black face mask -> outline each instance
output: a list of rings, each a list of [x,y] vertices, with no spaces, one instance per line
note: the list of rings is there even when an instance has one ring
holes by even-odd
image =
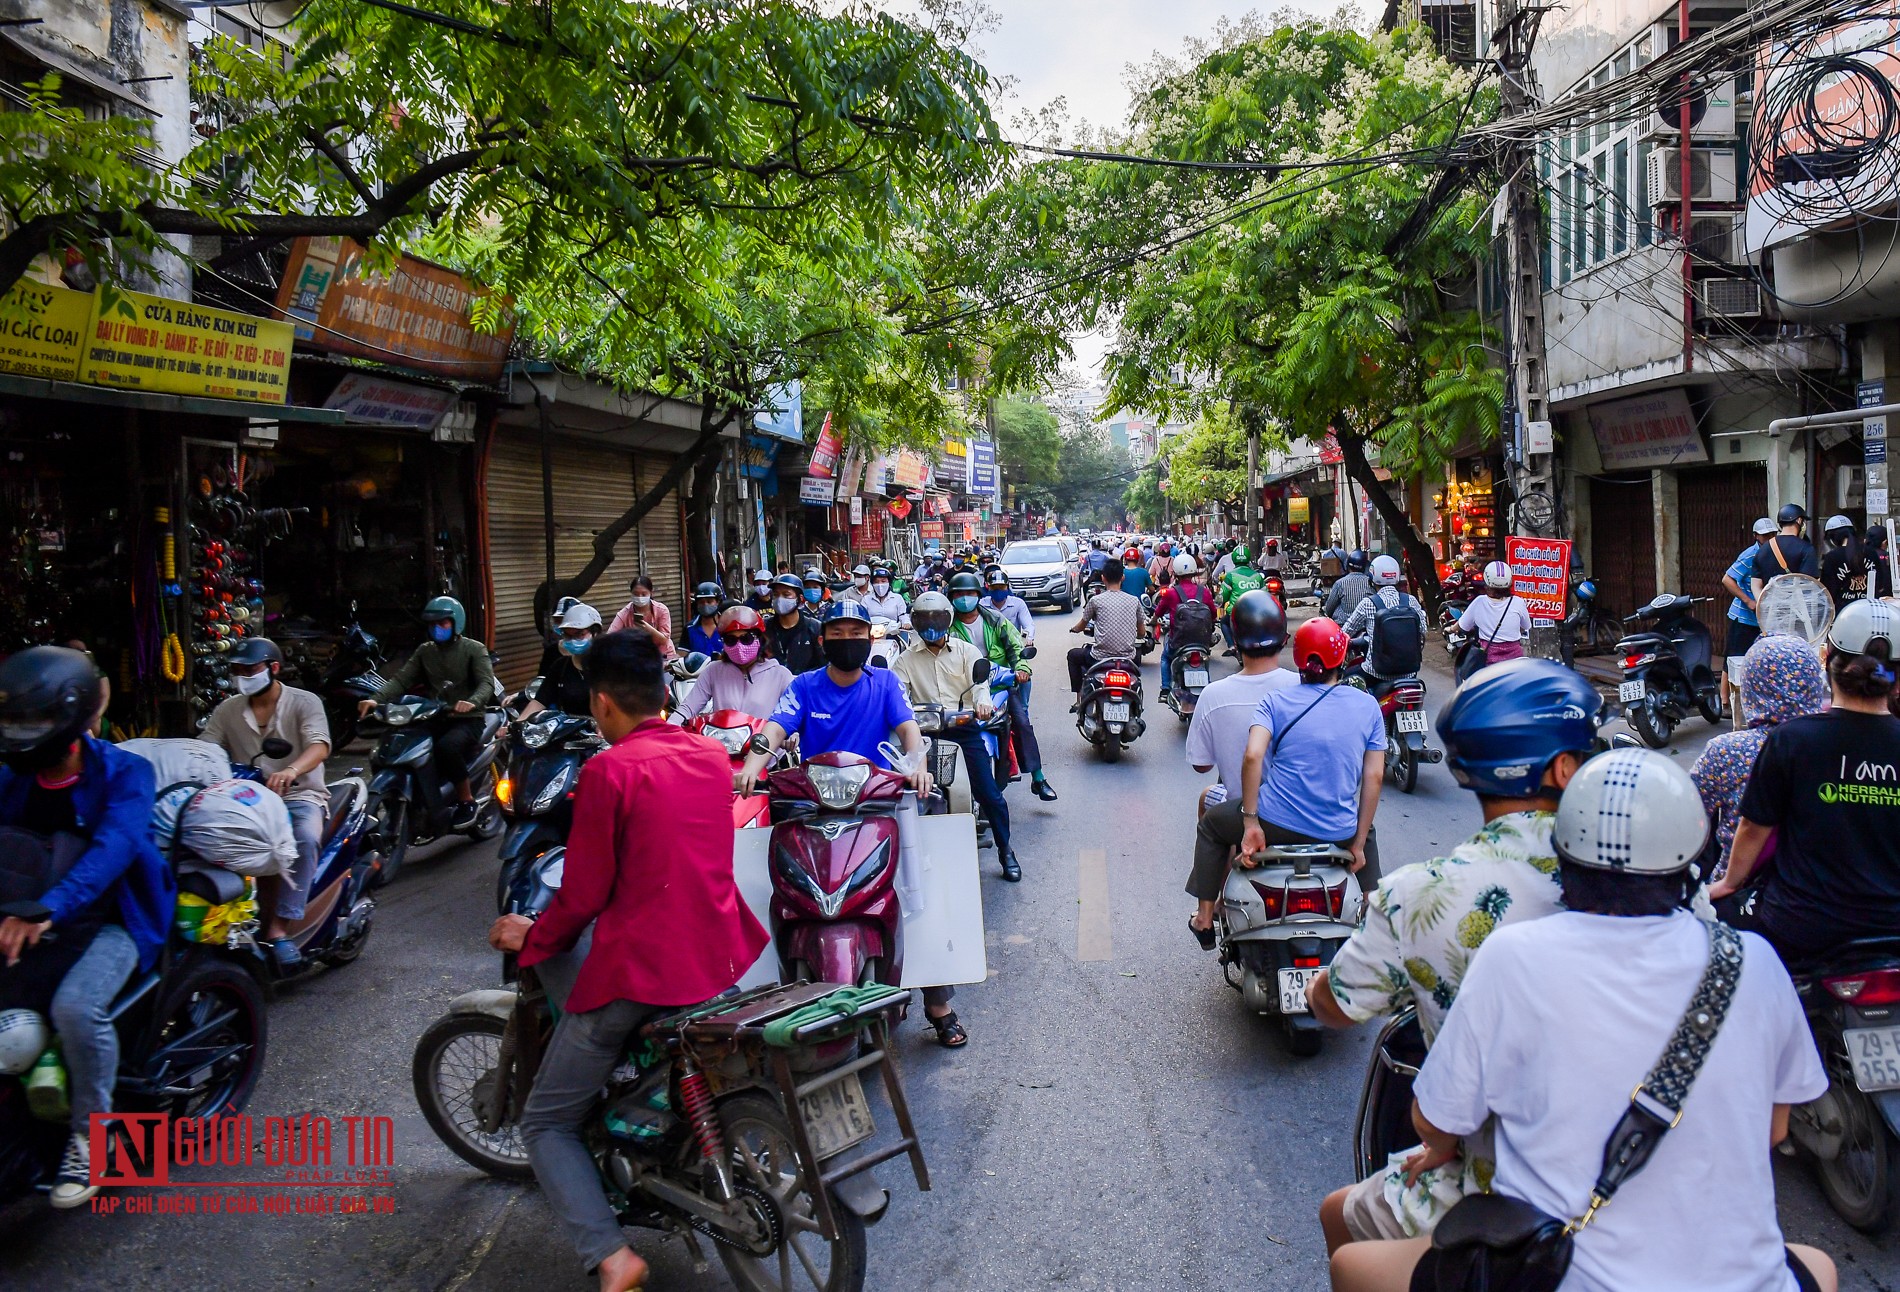
[[[870,657],[873,644],[869,638],[830,638],[823,641],[823,650],[829,664],[842,672],[853,672],[863,669]]]

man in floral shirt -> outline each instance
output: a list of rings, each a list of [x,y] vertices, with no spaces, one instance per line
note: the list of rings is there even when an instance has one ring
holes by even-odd
[[[1447,855],[1396,869],[1370,895],[1363,924],[1309,989],[1308,1002],[1321,1022],[1343,1028],[1415,1006],[1427,1045],[1436,1037],[1478,948],[1498,927],[1551,914],[1562,906],[1551,827],[1561,790],[1594,747],[1602,699],[1581,676],[1548,660],[1522,659],[1487,668],[1459,689],[1437,719],[1448,766],[1459,783],[1479,795],[1484,828]],[[1409,1153],[1396,1154],[1384,1171],[1327,1197],[1320,1212],[1330,1251],[1350,1241],[1415,1237],[1429,1233],[1445,1210],[1465,1194],[1488,1186],[1491,1164],[1488,1140],[1468,1143],[1461,1158],[1406,1185],[1400,1165]]]

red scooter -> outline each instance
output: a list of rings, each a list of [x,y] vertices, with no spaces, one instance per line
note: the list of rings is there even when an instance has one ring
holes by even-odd
[[[753,736],[764,728],[765,720],[739,710],[726,709],[696,716],[685,723],[687,731],[713,738],[725,748],[735,773],[742,768],[747,756],[747,746]],[[762,790],[749,795],[734,795],[733,820],[735,828],[759,828],[769,824],[770,797]]]
[[[908,783],[905,777],[855,754],[836,752],[817,755],[803,764],[771,773],[768,783],[772,814],[770,867],[773,890],[771,926],[784,982],[807,980],[857,985],[873,982],[897,985],[903,966],[902,918],[896,884],[899,847],[897,812]]]

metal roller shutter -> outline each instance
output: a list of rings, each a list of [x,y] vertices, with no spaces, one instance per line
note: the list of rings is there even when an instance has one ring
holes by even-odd
[[[1621,618],[1656,596],[1656,549],[1651,480],[1645,477],[1636,480],[1592,479],[1590,493],[1592,546],[1590,574],[1599,586],[1599,603]]]
[[[1714,634],[1718,653],[1726,633],[1726,611],[1731,598],[1720,584],[1730,562],[1751,542],[1750,523],[1767,512],[1766,467],[1737,465],[1684,471],[1677,477],[1684,594],[1713,597],[1711,604],[1696,606],[1696,613]]]
[[[641,519],[639,527],[641,567],[654,580],[656,597],[669,608],[677,636],[685,632],[688,610],[683,535],[683,501],[677,488]],[[638,488],[641,493],[654,486],[674,463],[676,456],[668,454],[641,454],[638,464]]]

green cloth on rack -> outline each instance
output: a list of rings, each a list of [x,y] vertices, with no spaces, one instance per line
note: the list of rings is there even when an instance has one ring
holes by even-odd
[[[844,1018],[864,1008],[886,1002],[906,994],[905,989],[882,984],[872,984],[860,987],[844,987],[763,1025],[763,1036],[768,1045],[784,1048],[794,1045],[796,1035],[801,1029],[829,1018]]]

